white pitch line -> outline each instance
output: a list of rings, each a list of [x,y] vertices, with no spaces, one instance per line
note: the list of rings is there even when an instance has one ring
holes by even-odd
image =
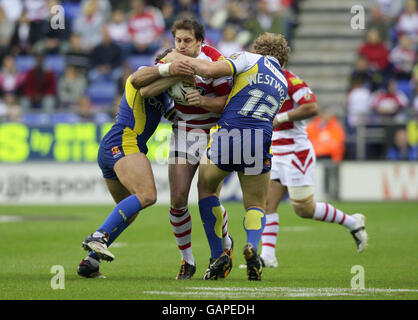
[[[295,298],[300,297],[323,297],[346,296],[364,296],[380,294],[390,295],[390,294],[402,292],[418,292],[418,289],[395,289],[373,288],[362,289],[338,288],[300,288],[278,287],[266,287],[262,288],[250,287],[225,287],[221,288],[207,287],[185,287],[186,291],[144,291],[143,293],[155,295],[163,295],[184,296],[229,298],[260,297],[270,298],[285,297]]]
[[[263,293],[255,292],[211,292],[189,291],[143,291],[144,294],[160,295],[181,296],[209,297],[228,298],[257,297],[268,297],[272,298],[283,297],[308,297],[323,296],[327,297],[338,296],[349,296],[352,294],[346,293],[316,293],[310,292],[302,293],[284,293],[280,294],[268,292],[261,292]]]
[[[0,215],[0,223],[4,223],[17,222],[23,221],[23,218],[19,216],[5,215]]]
[[[212,287],[188,287],[184,289],[195,290],[223,291],[257,291],[266,292],[285,291],[306,292],[304,291],[323,292],[350,292],[354,293],[367,292],[379,292],[383,293],[406,292],[418,292],[418,289],[407,289],[375,288],[356,289],[346,288],[307,288],[275,287],[265,287],[261,288],[253,287],[222,287],[218,288]]]

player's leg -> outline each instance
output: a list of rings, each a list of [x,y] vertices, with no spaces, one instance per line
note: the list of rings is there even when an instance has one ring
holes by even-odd
[[[113,254],[108,250],[107,245],[111,233],[115,231],[118,236],[135,217],[139,211],[155,203],[156,199],[156,190],[151,165],[145,154],[138,152],[123,157],[117,161],[113,168],[120,182],[131,194],[118,203],[110,214],[96,232],[86,239],[83,243],[83,247],[87,250],[91,250],[102,259],[112,261],[114,258]],[[102,241],[97,240],[102,239]]]
[[[279,231],[279,215],[277,211],[280,202],[287,192],[287,188],[281,184],[278,180],[270,180],[269,184],[269,188],[267,200],[266,213],[266,223],[262,235],[262,249],[260,255],[264,267],[272,267],[274,268],[278,266],[275,249],[276,249],[277,236]]]
[[[185,163],[179,163],[180,158],[176,158],[174,163],[170,163],[168,169],[170,189],[170,206],[169,217],[175,239],[181,255],[182,264],[179,272],[175,278],[179,280],[188,279],[192,277],[196,269],[191,243],[191,238],[192,222],[190,213],[188,209],[188,198],[192,181],[198,166],[197,164]]]
[[[239,172],[238,174],[243,194],[243,201],[246,212],[243,223],[247,236],[247,243],[244,248],[243,253],[247,263],[247,275],[249,280],[261,280],[262,268],[262,264],[257,252],[258,243],[260,242],[263,230],[265,226],[266,220],[265,214],[269,183],[270,179],[270,172],[263,173],[259,175],[246,175],[242,172]]]
[[[198,184],[199,204],[199,210],[201,218],[208,241],[211,253],[210,262],[209,266],[205,273],[204,278],[206,280],[210,279],[214,280],[220,277],[226,277],[231,269],[232,265],[231,255],[233,251],[227,250],[225,252],[222,240],[225,233],[225,225],[226,212],[219,199],[219,192],[222,182],[230,173],[219,168],[213,163],[209,161],[205,153],[202,158],[199,170]]]
[[[100,258],[92,251],[90,251],[87,257],[81,261],[78,267],[77,271],[79,275],[84,277],[91,278],[104,278],[104,276],[100,273],[99,269],[100,265]],[[116,204],[132,194],[117,180],[105,178],[104,180],[109,191]],[[117,237],[130,223],[126,223],[124,227],[120,227],[109,235],[109,239],[106,245],[110,246]]]
[[[322,202],[314,202],[314,190],[312,186],[303,186],[301,187],[288,187],[290,199],[296,214],[303,218],[312,219],[319,221],[334,223],[339,224],[345,227],[349,230],[356,242],[357,250],[361,252],[366,249],[368,237],[365,228],[365,216],[359,213],[351,215],[347,214],[328,203]]]

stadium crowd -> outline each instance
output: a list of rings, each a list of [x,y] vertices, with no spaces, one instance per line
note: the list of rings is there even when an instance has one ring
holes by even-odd
[[[20,122],[30,125],[35,125],[59,122],[74,122],[91,121],[101,123],[113,120],[123,91],[125,81],[139,64],[151,65],[156,55],[173,44],[170,28],[175,20],[184,16],[192,16],[202,22],[206,29],[206,42],[216,47],[226,56],[243,49],[247,49],[252,40],[263,31],[282,33],[291,45],[294,31],[298,24],[299,0],[234,0],[230,1],[214,0],[161,0],[157,1],[131,0],[0,0],[0,122]],[[345,130],[354,132],[359,124],[374,125],[398,125],[397,129],[406,131],[408,122],[413,117],[418,118],[418,65],[416,59],[416,52],[418,36],[418,18],[416,0],[369,0],[369,5],[365,40],[358,49],[358,57],[352,70],[347,98],[347,113]],[[389,158],[393,159],[397,149],[399,159],[417,159],[418,146],[408,146],[413,152],[401,152],[395,142]],[[63,28],[53,22],[62,19]],[[58,4],[63,12],[56,9]]]
[[[156,55],[174,44],[170,30],[174,20],[184,16],[192,16],[202,21],[206,29],[206,43],[217,46],[225,56],[246,48],[256,35],[263,31],[282,33],[289,39],[296,23],[297,1],[287,0],[238,1],[194,0],[163,0],[157,1],[135,0],[0,0],[0,120],[22,122],[28,124],[45,123],[49,121],[62,121],[67,122],[86,121],[105,122],[113,119],[127,77],[139,64],[151,65]],[[62,12],[56,10],[58,4],[63,8]],[[60,17],[63,28],[59,27]]]
[[[418,160],[418,145],[413,146],[409,145],[408,140],[413,140],[406,134],[408,126],[413,126],[418,118],[418,68],[417,57],[418,35],[418,16],[416,0],[401,0],[397,1],[379,0],[370,0],[369,13],[366,23],[365,41],[358,47],[356,61],[350,76],[350,86],[347,96],[347,115],[346,122],[348,131],[355,131],[358,125],[381,127],[385,128],[389,138],[393,140],[393,146],[379,151],[374,157],[385,157],[392,160]]]

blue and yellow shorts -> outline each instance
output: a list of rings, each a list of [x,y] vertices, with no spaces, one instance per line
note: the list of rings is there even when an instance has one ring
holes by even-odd
[[[236,171],[251,175],[257,175],[271,171],[271,160],[272,156],[271,147],[271,136],[261,129],[239,128],[235,128],[228,126],[221,126],[217,125],[210,130],[210,140],[206,152],[207,157],[220,169],[229,172]]]
[[[125,156],[131,154],[141,152],[145,154],[149,151],[145,142],[130,128],[126,126],[118,124],[115,124],[104,137],[101,142],[98,153],[98,163],[104,178],[115,180],[118,180],[117,176],[113,168],[116,162]]]

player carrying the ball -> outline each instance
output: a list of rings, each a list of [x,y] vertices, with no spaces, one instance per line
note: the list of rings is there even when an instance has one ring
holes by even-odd
[[[257,253],[257,249],[266,220],[265,214],[268,188],[270,179],[271,157],[270,149],[274,118],[287,96],[287,82],[281,66],[287,62],[290,50],[284,37],[276,34],[264,33],[255,39],[253,46],[256,53],[244,52],[236,53],[227,59],[214,62],[188,57],[172,51],[166,58],[167,61],[187,61],[192,65],[196,73],[205,78],[234,77],[233,86],[222,114],[217,124],[211,131],[209,144],[200,162],[198,185],[199,197],[199,209],[213,257],[219,256],[212,265],[213,273],[229,264],[229,259],[218,240],[222,232],[222,225],[218,222],[222,212],[222,206],[218,197],[217,191],[224,178],[233,171],[237,171],[241,186],[245,211],[243,226],[247,235],[247,242],[242,252],[247,263],[247,276],[249,280],[261,280],[262,272],[262,264]]]

